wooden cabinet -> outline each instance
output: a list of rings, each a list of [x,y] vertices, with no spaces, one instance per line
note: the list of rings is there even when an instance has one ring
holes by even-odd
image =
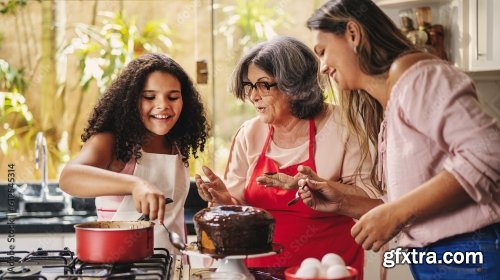
[[[468,28],[470,36],[468,68],[469,71],[483,71],[500,70],[500,32],[497,30],[500,25],[500,1],[496,0],[469,0],[468,5],[468,15],[469,21]]]
[[[468,72],[496,71],[500,69],[500,32],[494,30],[500,25],[500,1],[496,0],[379,0],[374,2],[399,26],[400,22],[398,12],[403,9],[415,8],[423,6],[428,6],[432,8],[433,22],[441,24],[445,27],[446,47],[449,60],[456,66]]]
[[[379,7],[384,8],[402,8],[417,7],[421,6],[440,5],[446,5],[453,0],[374,0],[374,1]]]

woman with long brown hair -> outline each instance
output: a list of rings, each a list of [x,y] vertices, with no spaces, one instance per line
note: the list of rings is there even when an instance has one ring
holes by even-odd
[[[399,245],[421,253],[435,255],[434,262],[412,263],[411,269],[415,279],[429,279],[434,276],[443,279],[495,279],[500,273],[500,191],[500,131],[495,119],[485,113],[480,107],[474,83],[466,74],[434,56],[415,50],[388,17],[371,0],[331,0],[320,7],[308,20],[307,25],[314,33],[315,41],[314,50],[321,62],[321,71],[338,85],[344,98],[341,107],[351,128],[362,138],[369,139],[378,149],[378,173],[380,184],[386,188],[385,203],[374,208],[363,215],[352,229],[352,235],[365,249],[377,251],[394,236]],[[334,198],[326,184],[318,184],[305,180],[301,196],[306,204],[315,209],[328,210],[328,202]],[[471,251],[481,253],[481,262],[471,264],[449,263],[445,260],[446,252]]]

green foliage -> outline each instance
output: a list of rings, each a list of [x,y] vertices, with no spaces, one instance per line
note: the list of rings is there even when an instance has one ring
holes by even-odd
[[[27,0],[0,0],[0,13],[3,14],[16,14],[18,6],[19,7],[23,8],[22,7],[26,6],[27,2]]]
[[[24,76],[23,69],[19,70],[11,66],[6,60],[0,59],[0,90],[4,91],[20,93],[24,93],[24,92],[27,87],[27,83],[25,79],[24,80]]]
[[[36,132],[32,113],[30,111],[24,95],[28,87],[25,70],[24,68],[18,69],[10,65],[7,61],[0,59],[0,121],[1,125],[0,130],[0,150],[2,155],[11,156],[22,161],[21,159],[25,154],[19,151],[30,151],[33,146],[33,137]],[[0,0],[0,15],[10,15],[17,16],[18,12],[27,5],[27,0]],[[4,35],[0,33],[0,44],[4,39]]]
[[[12,67],[7,61],[0,59],[0,121],[3,125],[0,128],[0,149],[4,155],[8,153],[10,147],[14,148],[19,147],[22,135],[26,134],[31,129],[33,117],[29,110],[24,97],[22,94],[26,88],[27,84],[23,76],[23,71]]]
[[[13,92],[0,92],[0,121],[3,125],[0,128],[0,148],[3,154],[8,154],[9,150],[9,147],[14,148],[18,148],[25,143],[19,143],[23,139],[30,139],[29,135],[32,127],[33,117],[27,106],[24,96],[19,93]],[[29,137],[22,137],[27,136]]]
[[[127,63],[136,57],[146,52],[167,52],[172,49],[173,45],[170,39],[172,32],[166,23],[157,21],[151,21],[146,23],[142,30],[137,26],[134,17],[129,18],[119,13],[114,14],[109,12],[101,13],[102,21],[97,25],[81,24],[77,25],[75,31],[77,35],[65,49],[65,54],[75,54],[78,58],[78,67],[81,74],[79,83],[83,91],[87,91],[92,81],[96,81],[100,92],[103,93]]]
[[[10,148],[19,148],[24,143],[27,138],[22,137],[30,134],[30,130],[32,126],[33,116],[29,109],[23,94],[27,86],[22,70],[18,70],[10,65],[7,61],[0,59],[0,123],[2,123],[2,127],[0,127],[0,149],[3,154],[8,154]]]
[[[220,5],[215,5],[215,9],[220,10],[224,13],[225,17],[217,27],[216,34],[221,34],[225,37],[229,49],[233,48],[235,43],[245,51],[248,47],[257,42],[269,39],[276,35],[275,28],[279,26],[287,26],[292,21],[289,15],[280,7],[269,7],[269,1],[263,0],[235,0],[236,4],[224,6]]]

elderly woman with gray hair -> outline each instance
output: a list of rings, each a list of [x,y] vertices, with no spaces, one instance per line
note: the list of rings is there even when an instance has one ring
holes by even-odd
[[[281,254],[266,257],[249,259],[246,264],[252,267],[285,267],[299,264],[304,258],[313,257],[320,259],[327,253],[333,252],[341,255],[347,264],[363,271],[363,249],[357,245],[349,232],[354,223],[352,217],[359,217],[363,210],[359,205],[352,205],[356,200],[348,199],[349,203],[338,203],[339,209],[335,214],[316,211],[304,205],[302,201],[288,205],[296,196],[297,181],[301,176],[338,182],[337,187],[345,196],[362,197],[377,197],[381,191],[371,184],[371,159],[368,147],[361,147],[356,137],[351,137],[346,127],[341,124],[339,111],[335,106],[325,103],[323,92],[318,82],[318,62],[313,52],[304,43],[289,37],[279,37],[256,45],[242,58],[233,73],[231,88],[237,98],[251,102],[258,116],[242,124],[234,138],[224,180],[220,179],[207,167],[202,168],[210,182],[204,182],[198,174],[196,180],[200,196],[207,201],[218,204],[250,205],[268,210],[276,219],[274,242],[282,244],[284,248]]]

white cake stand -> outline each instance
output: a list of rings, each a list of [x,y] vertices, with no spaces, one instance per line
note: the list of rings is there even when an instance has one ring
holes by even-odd
[[[280,253],[283,247],[279,244],[273,243],[271,251],[256,254],[240,255],[236,255],[224,256],[212,254],[204,253],[198,250],[196,242],[189,244],[186,249],[180,252],[186,255],[202,257],[207,258],[216,258],[219,260],[219,264],[215,272],[221,272],[240,273],[245,275],[245,280],[254,280],[255,278],[250,272],[244,263],[244,259],[262,257],[268,256]]]

